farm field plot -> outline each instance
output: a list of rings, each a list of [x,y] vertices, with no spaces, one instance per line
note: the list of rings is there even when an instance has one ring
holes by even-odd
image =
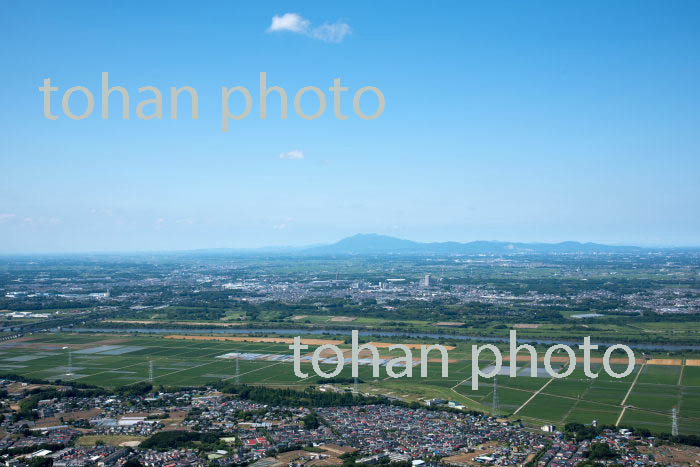
[[[671,416],[666,414],[661,414],[650,412],[646,412],[634,409],[628,409],[625,413],[622,422],[624,424],[634,426],[643,426],[653,431],[668,431],[671,424]]]
[[[681,416],[700,419],[700,387],[683,387],[681,390],[681,397],[679,405],[679,412]]]
[[[551,382],[542,392],[551,395],[570,397],[573,398],[578,398],[583,396],[591,385],[591,381],[586,380],[572,379],[557,379]]]
[[[682,382],[683,386],[696,386],[700,387],[700,367],[685,366],[683,372],[682,378]]]
[[[614,425],[616,422],[622,409],[594,402],[584,401],[578,401],[573,409],[568,415],[565,420],[566,423],[573,422],[588,424],[595,420],[600,424],[607,424]]]
[[[641,367],[638,363],[630,374],[622,378],[617,378],[608,374],[602,370],[602,365],[598,366],[592,366],[592,371],[598,372],[598,376],[597,381],[604,381],[627,382],[632,383],[636,378]],[[612,364],[611,368],[615,373],[621,374],[625,371],[627,367],[623,365]]]
[[[574,407],[578,401],[577,399],[567,398],[549,395],[540,393],[519,412],[519,416],[548,421],[552,421],[556,423],[560,423],[567,418],[567,416]]]
[[[503,378],[498,378],[498,400],[499,398],[498,411],[499,414],[507,414],[512,413],[526,401],[532,394],[530,391],[520,390],[504,386],[500,383]],[[458,393],[475,401],[485,407],[491,407],[494,388],[493,381],[480,383],[478,390],[473,391],[470,386],[461,386],[455,389]]]
[[[645,408],[660,412],[671,413],[673,407],[678,405],[680,398],[680,388],[677,386],[664,386],[644,384],[637,383],[632,392],[627,400],[627,404],[636,407]]]
[[[675,385],[677,384],[680,376],[681,366],[650,365],[646,365],[639,378],[638,383],[654,384]]]
[[[620,404],[624,398],[631,384],[627,382],[595,381],[589,386],[584,398],[588,400],[615,405]]]
[[[531,397],[532,393],[527,391],[513,389],[508,387],[500,386],[499,382],[498,393],[498,400],[499,398],[498,411],[499,414],[507,414],[512,413],[526,401]],[[481,404],[487,407],[492,404],[493,388],[493,384],[488,384],[479,389],[480,397],[475,397]],[[465,394],[469,397],[469,392]]]
[[[526,376],[520,376],[513,378],[507,377],[499,377],[498,380],[499,386],[532,392],[538,390],[544,386],[551,378],[545,377],[530,377],[529,374]]]

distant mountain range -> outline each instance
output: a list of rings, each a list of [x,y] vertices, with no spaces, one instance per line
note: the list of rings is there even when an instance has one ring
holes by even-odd
[[[592,243],[583,243],[571,241],[556,243],[531,243],[488,241],[476,241],[464,243],[454,242],[439,242],[423,243],[377,234],[358,234],[344,239],[332,244],[300,249],[296,252],[314,255],[362,255],[385,254],[424,255],[461,255],[535,253],[543,254],[560,253],[629,253],[645,251],[644,248],[632,246],[614,246]]]
[[[277,255],[323,256],[346,255],[473,255],[486,254],[490,255],[509,254],[552,254],[635,253],[648,251],[671,250],[659,248],[646,248],[634,246],[618,246],[570,241],[558,243],[534,243],[487,241],[476,241],[464,243],[456,242],[434,242],[424,243],[378,234],[357,234],[332,244],[301,247],[275,247],[251,249],[227,249],[197,250],[192,253],[231,253]]]

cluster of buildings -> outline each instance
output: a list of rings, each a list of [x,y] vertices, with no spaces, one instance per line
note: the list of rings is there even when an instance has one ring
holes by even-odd
[[[55,467],[79,467],[89,465],[113,465],[126,456],[129,452],[124,448],[119,448],[108,446],[85,447],[77,446],[70,446],[59,450],[53,453],[45,454],[44,457],[49,456]],[[40,453],[34,453],[35,457]]]
[[[589,446],[588,442],[583,442],[579,444],[559,441],[552,444],[540,458],[537,464],[538,467],[575,467],[580,463],[586,460]]]
[[[408,459],[433,459],[447,457],[467,450],[474,449],[488,442],[502,442],[510,447],[508,458],[516,461],[523,460],[540,446],[544,445],[545,437],[541,434],[523,430],[520,426],[482,416],[464,415],[456,413],[436,410],[418,409],[385,405],[374,405],[365,407],[329,408],[319,409],[319,414],[340,432],[344,440],[354,447],[373,455],[382,454],[389,455],[393,454]]]
[[[149,450],[143,450],[136,452],[132,449],[126,447],[110,446],[96,446],[92,447],[78,446],[72,446],[44,456],[50,459],[54,467],[79,467],[92,466],[103,467],[124,465],[128,460],[136,461],[141,465],[148,467],[158,467],[167,466],[174,467],[197,466],[205,466],[206,464],[195,449],[175,449],[164,452]]]
[[[443,405],[420,408],[395,405],[370,405],[319,408],[276,406],[242,399],[207,388],[124,396],[118,394],[87,397],[58,397],[41,401],[30,416],[17,416],[14,406],[38,389],[47,389],[46,385],[30,385],[4,380],[0,385],[7,393],[0,429],[4,434],[0,441],[0,464],[20,467],[34,464],[36,458],[48,458],[56,466],[120,466],[130,460],[148,466],[172,466],[253,465],[263,467],[341,465],[351,456],[355,463],[363,465],[394,463],[433,466],[489,465],[520,466],[532,462],[539,467],[575,467],[589,458],[591,443],[606,443],[615,454],[614,461],[626,466],[668,465],[654,461],[655,438],[636,437],[629,430],[605,431],[592,440],[568,441],[562,433],[537,430],[504,420],[460,411]],[[200,448],[195,444],[173,445],[161,450],[145,449],[138,446],[152,435],[169,431],[207,434],[217,442]],[[100,442],[85,443],[79,441],[85,436]]]
[[[695,458],[695,465],[700,465],[700,449],[688,447],[678,451],[681,453],[676,462],[670,462],[661,455],[654,455],[655,452],[661,454],[663,449],[656,449],[656,440],[652,437],[647,438],[635,436],[631,431],[623,429],[618,431],[612,430],[606,430],[591,440],[584,440],[580,442],[567,441],[561,438],[556,439],[537,460],[537,467],[575,467],[589,459],[592,444],[606,444],[616,456],[608,459],[602,458],[593,459],[600,464],[630,466],[669,465],[692,465],[689,460]]]
[[[27,448],[36,448],[37,446],[54,445],[67,445],[71,443],[82,434],[79,430],[65,426],[58,426],[40,430],[31,430],[23,432],[21,437],[16,437],[8,434],[0,440],[0,449],[7,449],[11,448],[17,450]]]

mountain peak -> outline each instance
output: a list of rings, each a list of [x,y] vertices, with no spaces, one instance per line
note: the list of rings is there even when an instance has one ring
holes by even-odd
[[[358,234],[343,239],[334,244],[326,246],[335,250],[339,253],[370,253],[391,252],[413,248],[420,243],[411,241],[374,233]]]

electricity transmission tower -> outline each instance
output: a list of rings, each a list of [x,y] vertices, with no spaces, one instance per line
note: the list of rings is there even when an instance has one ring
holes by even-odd
[[[498,387],[497,378],[498,377],[494,376],[493,387],[493,395],[492,410],[493,416],[498,416],[499,402]]]
[[[72,349],[69,348],[68,351],[68,363],[66,376],[68,376],[72,375]]]
[[[240,360],[239,361],[239,356],[236,356],[235,361],[235,373],[234,380],[235,384],[239,384],[240,382],[240,368],[239,364]]]
[[[678,414],[677,407],[673,407],[672,412],[672,435],[674,436],[678,436],[679,434],[678,419]]]

